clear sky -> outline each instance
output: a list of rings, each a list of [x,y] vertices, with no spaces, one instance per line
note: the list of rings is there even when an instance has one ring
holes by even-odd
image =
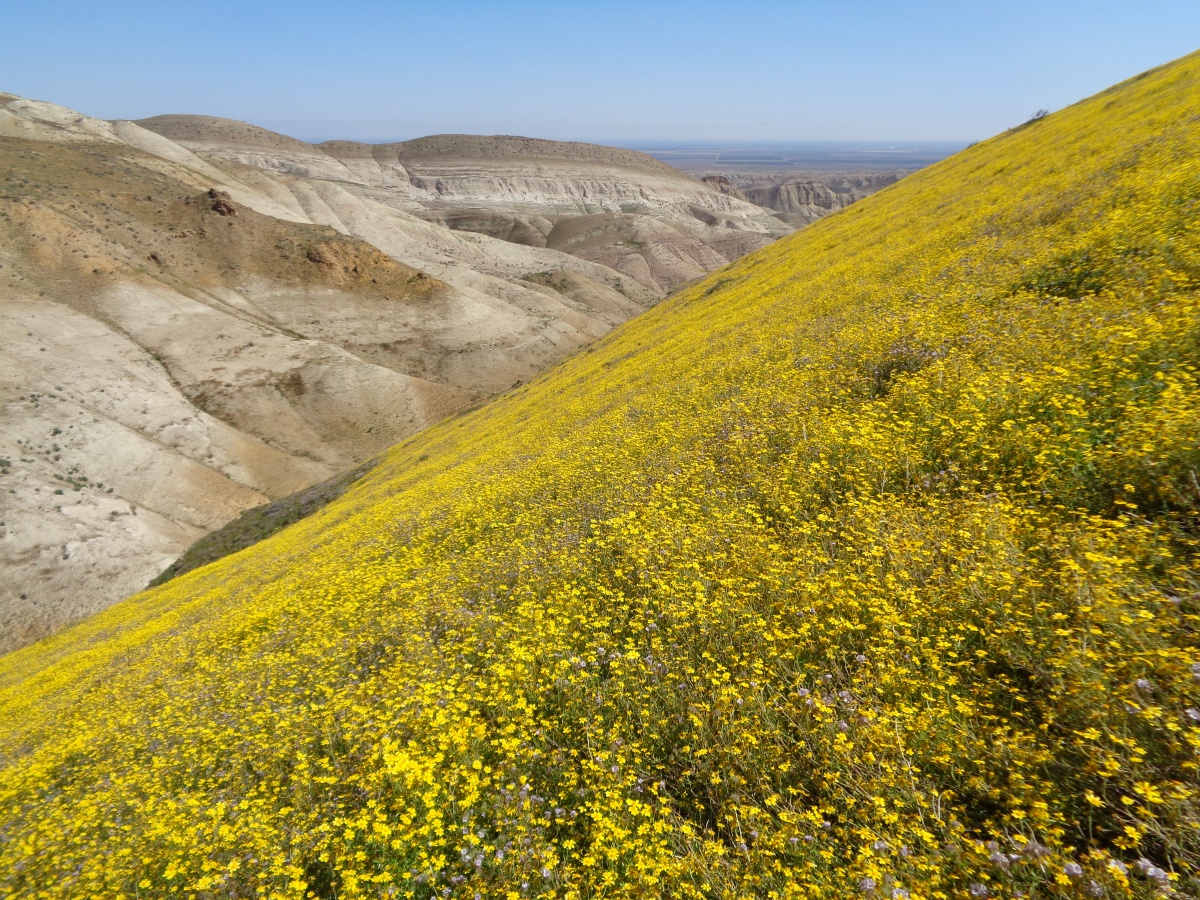
[[[613,142],[659,141],[976,140],[1018,123],[1040,108],[1057,109],[1137,73],[1200,48],[1200,0],[905,0],[818,0],[717,2],[713,0],[557,0],[386,2],[382,0],[264,1],[234,0],[7,0],[0,7],[0,90],[52,101],[101,118],[136,118],[165,113],[200,113],[240,119],[307,139],[395,140],[442,132],[498,133]]]

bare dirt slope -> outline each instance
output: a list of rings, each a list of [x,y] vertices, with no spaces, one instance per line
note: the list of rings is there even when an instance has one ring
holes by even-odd
[[[404,321],[431,315],[449,291],[447,286],[391,259],[369,244],[324,227],[279,221],[138,166],[136,152],[125,159],[91,146],[0,137],[0,387],[0,648],[11,648],[137,589],[195,539],[251,506],[302,488],[438,420],[473,399],[476,392],[412,375],[385,350],[356,354],[356,343],[412,337]]]
[[[443,224],[444,212],[414,187],[396,146],[340,148],[338,154],[240,123],[202,119],[184,143],[134,123],[97,121],[58,106],[0,94],[0,562],[0,651],[20,646],[141,588],[199,538],[242,512],[332,476],[465,405],[507,389],[655,302],[671,287],[771,239],[765,211],[727,209],[728,198],[641,154],[571,145],[535,165],[579,176],[557,195],[640,192],[662,215],[563,201],[535,246]],[[511,158],[495,191],[509,203],[527,189],[531,208],[544,209],[549,191],[521,185],[512,172],[527,163]],[[535,158],[545,142],[501,143],[511,155],[526,146]],[[483,189],[465,175],[451,193]],[[432,164],[414,150],[414,169]],[[760,219],[768,230],[742,230]]]

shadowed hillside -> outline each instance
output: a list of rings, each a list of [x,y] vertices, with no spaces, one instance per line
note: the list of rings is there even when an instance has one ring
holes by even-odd
[[[1140,897],[1200,895],[1200,571],[1200,55],[1193,55],[958,154],[713,274],[491,404],[407,439],[336,501],[255,547],[184,575],[0,662],[0,886],[9,896],[833,898]]]

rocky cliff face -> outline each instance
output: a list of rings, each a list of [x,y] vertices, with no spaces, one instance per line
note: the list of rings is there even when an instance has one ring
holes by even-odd
[[[858,176],[837,175],[823,179],[811,178],[788,178],[748,183],[742,186],[741,193],[752,203],[777,211],[780,220],[796,227],[800,227],[846,207],[865,196],[895,182],[900,177],[899,173],[872,173]]]
[[[734,185],[730,178],[724,175],[706,175],[699,178],[702,182],[724,194],[731,196],[739,200],[750,202],[744,193]]]
[[[796,226],[805,225],[851,204],[859,197],[853,192],[836,192],[827,185],[816,181],[789,181],[782,184],[762,187],[748,187],[744,192],[746,197],[755,203],[778,211],[780,220]]]

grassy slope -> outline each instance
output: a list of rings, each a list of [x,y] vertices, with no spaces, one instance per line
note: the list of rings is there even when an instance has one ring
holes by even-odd
[[[67,632],[0,660],[0,886],[17,895],[387,896],[770,896],[888,895],[901,885],[915,897],[1154,893],[1159,875],[1195,896],[1200,852],[1196,757],[1200,750],[1196,547],[1200,450],[1200,56],[1194,55],[1039,122],[983,143],[739,263],[637,319],[521,390],[406,442],[340,500],[264,543],[135,598]]]

